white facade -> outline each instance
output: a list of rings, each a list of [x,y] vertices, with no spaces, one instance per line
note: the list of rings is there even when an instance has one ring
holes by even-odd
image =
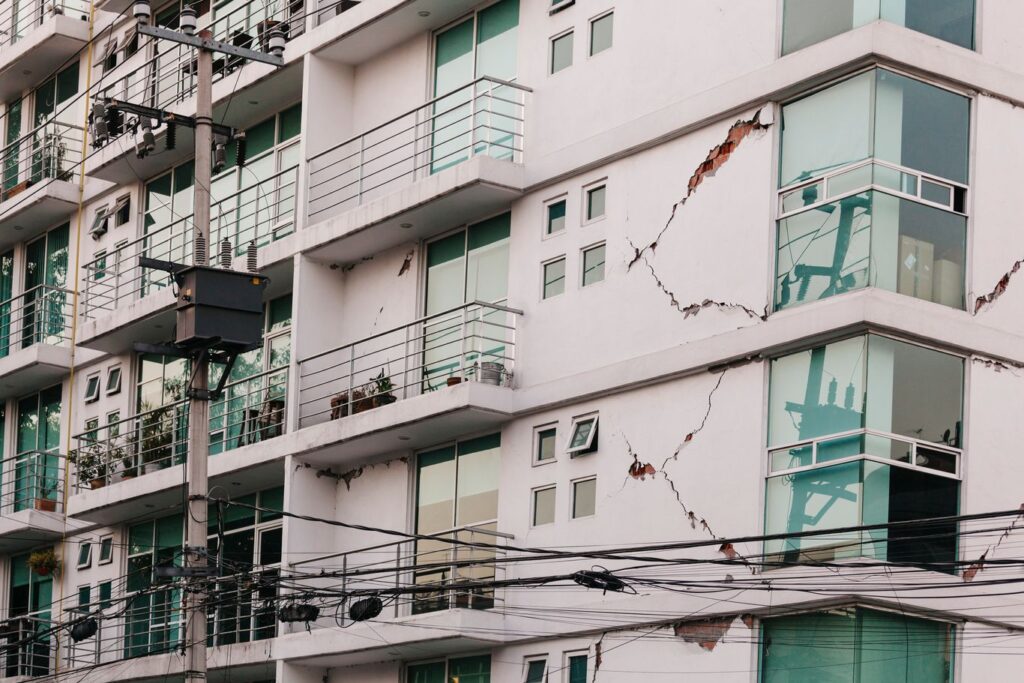
[[[664,677],[735,682],[848,681],[966,682],[1011,679],[1024,625],[1017,604],[1022,373],[1024,369],[1024,296],[1016,289],[1024,246],[1015,208],[1024,146],[1024,44],[1017,38],[1024,8],[998,0],[722,0],[615,3],[610,0],[386,0],[256,3],[196,3],[214,38],[260,43],[272,26],[288,25],[284,67],[218,61],[213,91],[216,121],[247,132],[244,167],[233,142],[213,183],[212,257],[225,238],[238,271],[253,241],[265,287],[262,346],[239,360],[211,411],[211,497],[211,535],[224,575],[210,593],[211,681],[436,683],[641,681]],[[0,27],[19,37],[0,40],[0,177],[0,405],[4,406],[0,503],[0,680],[181,681],[181,584],[157,582],[152,566],[181,559],[188,363],[134,348],[174,341],[176,288],[138,258],[192,262],[192,131],[154,124],[154,150],[137,157],[143,122],[109,119],[104,140],[88,117],[96,98],[195,114],[190,51],[134,34],[131,5],[109,0],[88,7],[0,8]],[[603,592],[570,578],[581,569],[614,573],[628,588]],[[47,577],[28,568],[28,554],[52,548],[63,568]],[[318,619],[285,624],[277,611],[294,603],[317,605]],[[384,602],[379,617],[352,622],[351,605],[374,594]],[[152,7],[154,22],[176,28],[175,4]],[[69,629],[90,618],[98,631],[75,643]]]

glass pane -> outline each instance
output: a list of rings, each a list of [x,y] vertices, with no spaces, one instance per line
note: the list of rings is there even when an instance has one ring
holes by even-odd
[[[856,676],[857,634],[855,611],[851,610],[823,612],[764,620],[763,625],[761,667],[763,683],[854,683],[859,680]],[[866,680],[892,680],[883,678]]]
[[[525,683],[544,683],[544,677],[546,670],[546,660],[535,660],[528,663]]]
[[[587,683],[587,655],[569,656],[568,667],[568,677],[569,683]]]
[[[586,445],[597,418],[589,418],[576,423],[569,445],[569,449],[576,449]]]
[[[294,137],[298,136],[301,131],[301,103],[283,111],[279,114],[280,119],[278,137],[278,143],[283,142]]]
[[[551,204],[547,206],[547,214],[546,233],[549,234],[560,232],[565,229],[566,201],[562,200]]]
[[[565,269],[566,263],[564,258],[553,262],[543,265],[543,298],[546,299],[564,293],[565,289]]]
[[[908,683],[946,683],[949,679],[950,664],[951,626],[943,623],[905,617],[897,614],[867,610],[858,610],[859,624],[859,644],[858,648],[859,670],[858,681],[904,681]]]
[[[877,72],[874,157],[962,183],[967,183],[968,165],[970,104],[968,98],[934,86],[880,69]]]
[[[583,276],[582,283],[584,287],[604,280],[605,274],[605,256],[606,248],[604,244],[600,246],[586,250],[583,255]]]
[[[770,467],[770,471],[774,472],[784,470],[808,466],[813,464],[813,447],[809,443],[808,445],[776,450],[769,453]]]
[[[551,51],[551,56],[550,73],[554,74],[572,65],[573,59],[573,54],[574,34],[571,32],[552,40]]]
[[[828,184],[828,197],[834,197],[848,192],[857,189],[866,187],[872,183],[872,165],[866,164],[849,171],[844,172],[829,179]]]
[[[449,447],[440,450],[422,454],[418,457],[417,468],[417,532],[421,534],[437,533],[454,527],[455,490],[455,447]]]
[[[782,194],[781,211],[784,213],[792,212],[804,206],[808,206],[813,204],[824,198],[824,183],[820,181],[786,193]]]
[[[590,55],[594,55],[612,47],[613,39],[613,14],[608,14],[596,20],[591,23]]]
[[[596,479],[589,479],[573,483],[573,518],[577,518],[594,515],[596,508]]]
[[[769,445],[793,443],[860,428],[863,424],[866,361],[865,356],[866,338],[858,337],[775,359],[771,362],[769,393]]]
[[[932,0],[881,0],[881,17],[885,20],[900,24],[912,29],[968,49],[974,49],[974,30],[975,0],[941,0],[940,4]]]
[[[952,186],[935,183],[927,180],[923,180],[921,186],[921,197],[926,200],[947,206],[952,206]]]
[[[496,519],[498,507],[498,489],[500,469],[500,438],[498,434],[460,443],[458,449],[456,526],[465,526]]]
[[[444,661],[425,664],[411,665],[407,668],[406,679],[409,683],[445,683],[445,679],[446,667]]]
[[[780,186],[783,187],[800,180],[817,176],[827,171],[871,156],[871,94],[875,76],[871,71],[857,76],[783,107],[780,173]],[[817,21],[818,12],[811,11],[812,20]],[[810,4],[817,6],[817,0],[809,0]],[[836,130],[844,131],[842,135],[835,135]]]
[[[951,474],[956,474],[957,470],[957,462],[958,458],[956,454],[937,450],[919,446],[915,456],[915,464],[919,466]]]
[[[555,501],[556,489],[553,487],[534,491],[533,509],[534,509],[532,524],[536,526],[555,522]]]
[[[537,461],[546,461],[555,458],[556,434],[556,429],[552,428],[538,432],[537,457]]]
[[[854,434],[821,441],[818,445],[817,462],[821,463],[853,456],[861,455],[864,451],[862,434]]]
[[[509,81],[514,80],[517,74],[517,31],[519,12],[519,0],[502,0],[481,10],[477,16],[476,59],[475,77],[488,76]]]
[[[587,220],[592,220],[600,217],[605,214],[606,195],[606,187],[602,186],[587,191]]]
[[[766,495],[765,532],[769,535],[854,526],[861,524],[861,461],[856,461],[835,466],[814,469],[768,479]],[[855,557],[861,554],[858,534],[854,533],[790,538],[765,541],[765,551],[769,561],[780,562],[827,561],[845,557]]]
[[[490,655],[479,656],[450,659],[448,665],[448,683],[490,683]]]
[[[925,471],[865,462],[865,524],[904,522],[955,516],[959,509],[959,480],[933,475]],[[894,527],[889,530],[887,544],[876,544],[875,557],[897,563],[926,564],[932,569],[953,573],[956,568],[953,564],[957,558],[957,526],[955,522],[931,522],[910,527]],[[884,538],[885,530],[872,532],[873,536]]]
[[[959,447],[963,394],[963,358],[883,337],[873,335],[869,337],[868,358],[868,393],[866,423],[868,428],[955,447]]]

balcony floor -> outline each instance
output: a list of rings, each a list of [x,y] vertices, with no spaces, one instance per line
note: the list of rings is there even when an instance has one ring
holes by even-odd
[[[0,553],[9,554],[38,545],[45,542],[60,539],[64,533],[88,526],[88,524],[68,519],[66,529],[63,512],[50,512],[32,509],[28,509],[0,516]]]
[[[17,243],[32,239],[63,219],[69,218],[77,209],[79,194],[78,186],[70,181],[52,179],[37,185],[30,187],[0,204],[0,249],[6,249]]]
[[[0,360],[0,400],[27,394],[60,381],[68,374],[72,366],[72,352],[69,347],[46,344],[34,344],[26,348],[15,348],[19,340],[12,334],[10,354]]]

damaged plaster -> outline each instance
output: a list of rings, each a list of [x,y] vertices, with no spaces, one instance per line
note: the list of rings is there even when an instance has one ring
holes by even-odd
[[[1012,532],[1018,529],[1020,524],[1024,521],[1024,503],[1019,506],[1020,513],[1014,517],[1014,521],[1004,530],[995,543],[987,548],[976,561],[971,564],[963,573],[962,578],[965,583],[973,581],[977,574],[982,571],[988,556],[995,553],[1006,539],[1010,536]]]
[[[328,477],[344,482],[346,486],[346,490],[351,490],[351,482],[356,479],[360,478],[366,470],[372,470],[380,466],[389,468],[393,462],[400,462],[404,464],[408,464],[408,457],[403,456],[399,458],[386,461],[382,463],[371,464],[362,466],[340,473],[334,473],[330,467],[323,469],[317,469],[316,474],[317,478]],[[308,469],[311,465],[305,464]]]
[[[1008,287],[1012,278],[1018,273],[1024,263],[1024,259],[1015,261],[1012,266],[998,281],[993,289],[988,293],[982,296],[976,298],[973,313],[975,316],[982,310],[993,303],[1004,294]]]

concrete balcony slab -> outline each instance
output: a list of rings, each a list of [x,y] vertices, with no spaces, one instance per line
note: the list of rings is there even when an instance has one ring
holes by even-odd
[[[88,42],[90,29],[87,13],[53,14],[39,25],[31,29],[24,37],[13,44],[0,49],[0,100],[6,102],[37,85],[52,71],[55,65],[62,64]]]

